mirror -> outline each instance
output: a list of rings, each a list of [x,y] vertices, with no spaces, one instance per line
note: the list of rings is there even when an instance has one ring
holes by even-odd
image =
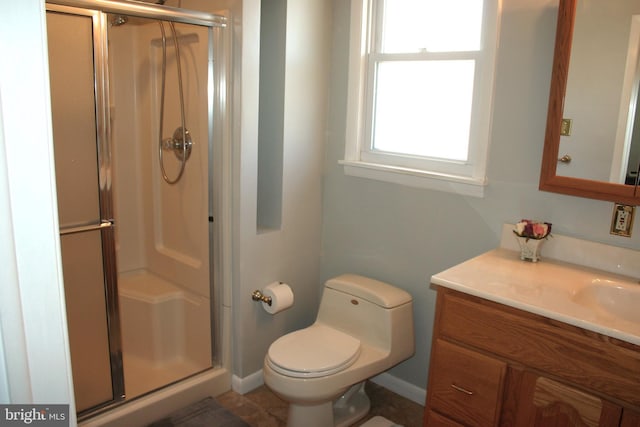
[[[560,0],[545,141],[540,180],[540,190],[637,205],[640,198],[640,193],[637,189],[637,171],[640,160],[640,131],[634,132],[634,125],[640,129],[640,119],[634,119],[637,108],[640,77],[640,0]]]

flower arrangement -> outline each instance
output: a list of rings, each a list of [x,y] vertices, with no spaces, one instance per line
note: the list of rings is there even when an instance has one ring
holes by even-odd
[[[525,219],[523,219],[515,225],[515,229],[513,231],[517,236],[526,238],[527,239],[533,239],[538,240],[546,238],[550,235],[552,226],[552,224],[547,222],[542,222]]]

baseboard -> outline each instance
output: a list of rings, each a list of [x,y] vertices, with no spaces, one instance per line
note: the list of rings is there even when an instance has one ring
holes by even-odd
[[[232,390],[238,393],[243,395],[263,385],[264,383],[263,373],[261,369],[248,376],[243,378],[241,378],[235,375],[232,375]]]
[[[424,406],[426,399],[426,390],[386,373],[383,373],[370,379],[373,382],[399,395],[420,405]]]

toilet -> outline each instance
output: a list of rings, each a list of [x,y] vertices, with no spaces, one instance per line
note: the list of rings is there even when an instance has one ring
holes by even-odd
[[[265,384],[277,395],[289,402],[288,427],[312,427],[349,426],[369,413],[370,403],[363,388],[365,380],[381,373],[413,355],[415,346],[413,321],[412,298],[407,292],[380,281],[354,274],[345,274],[328,280],[325,284],[318,314],[315,323],[308,327],[283,336],[272,343],[265,357],[263,370]]]

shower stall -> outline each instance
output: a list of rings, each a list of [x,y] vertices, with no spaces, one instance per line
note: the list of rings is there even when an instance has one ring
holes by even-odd
[[[55,161],[63,269],[76,407],[81,419],[214,368],[219,363],[219,307],[214,277],[215,265],[213,231],[215,180],[213,169],[216,138],[220,137],[217,120],[221,117],[223,70],[218,66],[226,18],[222,16],[153,4],[120,2],[115,0],[66,0],[47,3],[47,22]]]

